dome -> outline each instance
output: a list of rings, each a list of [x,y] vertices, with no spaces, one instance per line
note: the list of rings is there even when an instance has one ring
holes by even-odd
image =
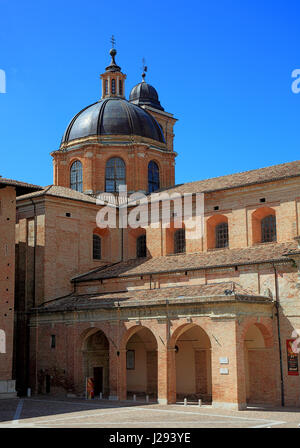
[[[133,87],[130,94],[129,101],[134,104],[141,105],[147,105],[156,109],[164,110],[161,105],[159,101],[158,94],[155,88],[143,80],[142,82]]]
[[[68,126],[62,139],[62,144],[77,139],[95,135],[136,135],[152,139],[165,144],[165,140],[161,128],[155,118],[142,108],[121,98],[105,98],[89,106],[82,110],[73,118]]]

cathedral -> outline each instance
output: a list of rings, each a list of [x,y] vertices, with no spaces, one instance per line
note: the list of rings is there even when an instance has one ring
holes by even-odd
[[[300,239],[300,161],[177,185],[175,179],[174,125],[178,120],[161,105],[156,89],[147,82],[145,70],[141,82],[132,88],[129,99],[124,98],[126,76],[116,62],[115,48],[110,51],[111,61],[101,76],[101,98],[75,115],[67,126],[59,148],[53,152],[53,185],[43,187],[0,177],[0,292],[0,397],[24,396],[28,393],[74,397],[91,397],[112,400],[142,400],[168,404],[186,400],[229,409],[244,409],[249,405],[300,406],[299,354],[300,348]],[[158,212],[154,222],[141,217],[141,208],[135,213],[141,196],[147,212],[155,202]],[[99,218],[112,212],[116,218],[114,224],[104,226]],[[135,225],[121,225],[120,216],[136,215]],[[197,222],[197,200],[200,204],[201,231],[195,232],[191,224]],[[186,197],[191,203],[191,213],[187,216],[182,211]],[[164,206],[169,197],[169,221],[163,220]]]

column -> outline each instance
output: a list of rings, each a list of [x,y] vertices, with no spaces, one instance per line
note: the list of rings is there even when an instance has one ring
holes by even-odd
[[[168,325],[167,320],[159,320],[159,325],[156,332],[157,337],[158,349],[158,403],[161,404],[176,403],[176,378],[175,355],[175,350],[168,347]]]
[[[212,406],[228,409],[238,410],[246,408],[246,386],[244,360],[243,341],[237,341],[237,334],[236,327],[239,323],[234,319],[228,319],[215,319],[212,326],[213,339],[211,339],[212,349]]]

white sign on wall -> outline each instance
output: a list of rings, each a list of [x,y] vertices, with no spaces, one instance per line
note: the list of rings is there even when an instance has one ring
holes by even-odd
[[[229,361],[228,357],[221,357],[219,358],[220,364],[228,364],[229,362]]]
[[[4,354],[5,352],[6,354],[6,338],[5,331],[0,329],[0,353]]]

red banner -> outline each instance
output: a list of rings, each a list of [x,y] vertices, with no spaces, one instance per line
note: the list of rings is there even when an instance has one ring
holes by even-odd
[[[288,375],[297,376],[299,375],[298,360],[298,353],[293,352],[293,348],[292,345],[295,340],[296,339],[290,339],[286,340],[287,355],[288,371]]]

